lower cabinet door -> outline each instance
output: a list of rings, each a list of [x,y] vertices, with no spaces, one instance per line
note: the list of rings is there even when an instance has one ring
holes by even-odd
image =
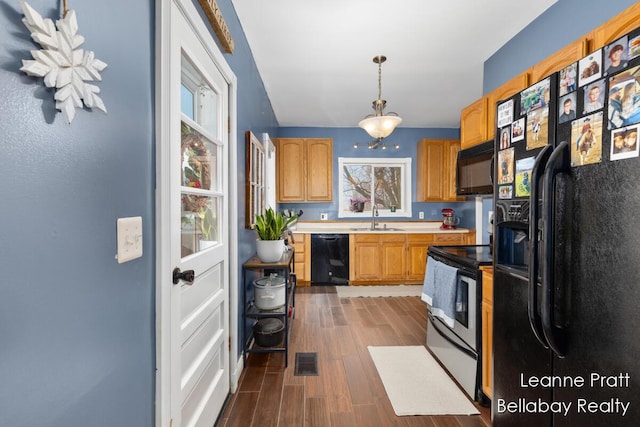
[[[378,241],[374,242],[359,242],[356,244],[355,253],[356,258],[355,263],[355,275],[354,280],[379,280],[381,276],[380,259]]]

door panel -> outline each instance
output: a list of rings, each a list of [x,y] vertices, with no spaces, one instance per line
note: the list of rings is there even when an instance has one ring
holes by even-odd
[[[196,280],[203,279],[201,285],[196,287],[188,286],[184,286],[181,297],[181,318],[187,318],[196,314],[200,311],[205,310],[205,305],[210,302],[210,298],[214,298],[217,293],[223,290],[220,282],[223,278],[217,277],[212,280],[205,280],[201,277],[197,277]],[[214,274],[220,276],[220,266],[216,266],[205,274]]]
[[[192,389],[193,396],[201,396],[201,399],[191,398],[186,400],[182,405],[181,416],[183,426],[205,426],[210,427],[215,421],[220,410],[218,402],[225,399],[228,391],[224,391],[224,376],[219,367],[224,365],[223,358],[221,354],[217,352],[216,356],[206,368],[196,385]]]
[[[211,278],[205,276],[210,275],[216,275],[220,269],[217,265],[211,273],[207,272],[204,277],[197,277],[195,282],[200,281],[199,286],[195,287],[184,286],[182,290],[181,301],[181,316],[182,322],[181,327],[182,335],[188,339],[200,325],[203,325],[207,318],[213,315],[219,307],[225,290],[220,287],[220,278],[213,277]]]
[[[216,370],[221,370],[220,366],[211,365],[218,353],[218,347],[223,338],[220,332],[221,314],[219,310],[211,316],[185,341],[181,354],[182,379],[181,380],[183,402],[192,397],[191,394],[196,383],[202,376],[206,369],[210,369],[214,366]]]

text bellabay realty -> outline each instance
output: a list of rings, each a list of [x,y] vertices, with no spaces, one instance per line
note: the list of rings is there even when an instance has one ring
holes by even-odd
[[[557,401],[548,402],[540,398],[532,400],[520,397],[514,400],[496,399],[498,413],[556,413],[566,416],[572,409],[574,402],[577,413],[604,413],[625,415],[631,402],[625,402],[616,397],[603,401],[591,401],[587,399],[578,397],[575,402]],[[520,387],[524,389],[539,388],[628,388],[630,377],[629,373],[621,373],[617,375],[603,375],[594,372],[586,377],[580,376],[531,376],[527,377],[521,372],[520,377]]]

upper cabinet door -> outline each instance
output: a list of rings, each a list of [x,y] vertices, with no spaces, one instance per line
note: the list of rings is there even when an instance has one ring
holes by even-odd
[[[333,189],[333,168],[332,139],[324,138],[326,139],[307,139],[307,145],[307,192],[306,197],[307,201],[332,201]]]
[[[487,141],[487,97],[482,97],[462,110],[461,113],[461,147],[464,149],[481,143]]]
[[[572,43],[559,50],[531,68],[531,84],[536,83],[553,73],[560,70],[586,56],[588,52],[588,40],[585,37]]]
[[[305,168],[306,160],[304,140],[295,138],[283,138],[277,140],[277,147],[276,151],[277,163],[277,202],[288,202],[305,201],[305,193],[306,179]]]
[[[457,197],[455,189],[457,152],[460,150],[460,144],[458,140],[447,140],[423,139],[417,143],[417,172],[416,201],[422,202],[458,201],[465,199]]]
[[[496,124],[495,120],[496,104],[500,101],[506,99],[523,90],[529,86],[529,72],[525,71],[506,82],[488,94],[487,95],[488,100],[487,123],[488,125],[487,140],[494,139]]]

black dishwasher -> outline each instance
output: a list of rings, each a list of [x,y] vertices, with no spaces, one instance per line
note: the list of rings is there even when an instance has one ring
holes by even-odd
[[[349,234],[312,234],[311,243],[311,285],[348,285],[349,271]]]

